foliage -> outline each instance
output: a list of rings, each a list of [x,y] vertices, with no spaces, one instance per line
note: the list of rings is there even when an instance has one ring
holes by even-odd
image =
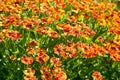
[[[120,17],[119,2],[116,1],[111,3],[108,1],[95,2],[92,0],[10,0],[12,1],[7,0],[3,0],[0,4],[0,62],[0,80],[58,80],[120,80],[120,34],[120,27],[119,29],[120,21]]]

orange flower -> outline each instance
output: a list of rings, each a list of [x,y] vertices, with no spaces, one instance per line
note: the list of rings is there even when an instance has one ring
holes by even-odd
[[[83,32],[79,27],[75,27],[77,28],[72,29],[69,34],[75,36],[81,36]]]
[[[92,75],[92,76],[94,79],[95,80],[102,80],[102,76],[100,72],[96,71],[94,71]]]
[[[86,58],[96,57],[97,55],[97,53],[95,53],[95,48],[94,48],[90,46],[89,50],[88,51],[87,53],[86,51]]]
[[[33,40],[29,42],[28,45],[28,46],[33,48],[34,47],[38,45],[38,42],[34,40]]]
[[[52,80],[52,74],[48,72],[47,71],[46,73],[42,74],[41,78],[42,76],[42,80]]]
[[[120,52],[115,52],[115,53],[110,55],[110,58],[114,61],[120,61]]]
[[[42,48],[37,48],[36,51],[38,56],[41,55],[47,54],[46,53],[46,51]]]
[[[32,29],[34,24],[32,20],[30,19],[32,18],[24,18],[24,20],[19,23],[24,27],[22,28],[24,28],[28,30],[31,30]]]
[[[98,55],[101,56],[105,53],[109,53],[108,52],[104,47],[99,47],[97,51],[97,47],[96,50]]]
[[[36,57],[36,61],[42,64],[44,64],[45,63],[43,59],[40,57]]]
[[[40,54],[36,57],[36,61],[42,64],[43,64],[49,60],[49,56],[46,54]]]
[[[99,14],[98,12],[93,12],[92,15],[96,20]]]
[[[118,35],[117,34],[114,38],[113,42],[118,45],[120,45],[120,36]]]
[[[33,63],[33,57],[31,56],[22,56],[21,61],[22,63],[28,65]]]
[[[72,3],[74,1],[72,0],[67,0],[68,3]]]
[[[5,21],[3,22],[2,23],[2,24],[4,28],[8,28],[14,21],[15,19],[10,16],[5,16],[1,18]]]
[[[120,51],[120,46],[117,46],[117,49],[119,53]]]
[[[10,31],[9,30],[8,35],[12,40],[18,40],[20,37],[21,36],[19,32],[15,31]]]
[[[53,72],[54,80],[66,80],[67,79],[67,75],[66,74],[62,69],[58,67],[54,67],[52,71]]]
[[[116,29],[114,28],[110,28],[108,29],[109,33],[114,34],[116,33]]]
[[[86,58],[90,58],[93,57],[93,53],[87,53]]]
[[[71,16],[67,16],[69,17],[67,18],[70,22],[74,22],[77,21],[78,17],[75,15]]]
[[[56,44],[56,46],[54,48],[54,53],[58,54],[56,55],[65,54],[63,53],[65,50],[65,46],[62,44]]]
[[[10,57],[11,60],[16,60],[16,56],[12,55]]]
[[[69,56],[69,58],[73,58],[77,56],[77,50],[74,48],[70,47],[66,47],[66,55],[65,56]],[[64,57],[64,55],[62,56]]]
[[[39,0],[41,4],[42,3],[47,3],[49,1],[47,0]]]
[[[120,35],[120,28],[119,27],[115,27],[115,29],[114,29],[116,34]],[[119,25],[120,27],[120,24]]]
[[[44,34],[50,34],[53,30],[49,27],[40,27],[36,29],[36,31],[41,33]]]
[[[37,80],[36,76],[34,76],[26,75],[24,78],[24,80]]]
[[[48,35],[53,38],[58,38],[59,36],[59,34],[55,31],[53,31],[48,34]]]
[[[114,54],[117,50],[117,46],[115,44],[111,44],[108,48],[108,50],[110,54]]]
[[[55,74],[56,74],[62,71],[62,69],[58,67],[54,67],[52,70],[52,73]]]
[[[56,53],[56,54],[61,56],[65,58],[66,60],[68,57],[71,58],[78,56],[77,55],[77,50],[75,48],[71,47],[65,46],[62,44],[57,44],[54,48],[54,53]]]
[[[83,53],[87,53],[88,52],[90,47],[89,46],[88,44],[82,44],[81,47],[81,49]]]
[[[49,27],[40,27],[36,29],[36,31],[42,33],[42,34],[46,34],[51,37],[54,38],[58,38],[59,36],[59,34],[55,31],[53,30]]]
[[[41,66],[40,69],[41,74],[49,73],[50,71],[50,67],[46,66]]]
[[[56,27],[59,29],[64,31],[65,32],[69,32],[72,28],[73,27],[69,24],[64,24],[66,23],[62,24],[58,24]]]
[[[101,36],[96,39],[100,42],[103,42],[104,40]]]
[[[47,18],[43,18],[41,19],[42,23],[43,24],[47,24]]]
[[[67,80],[67,76],[65,72],[64,71],[60,71],[62,72],[57,73],[54,79],[55,80]]]
[[[65,8],[66,4],[65,5],[64,0],[56,0],[56,6],[59,7]]]
[[[76,48],[76,44],[72,42],[67,42],[67,47]]]
[[[50,62],[53,66],[54,64],[54,67],[58,67],[61,66],[62,61],[58,58],[54,57],[53,56],[50,60]]]
[[[95,35],[95,31],[92,30],[88,28],[86,28],[85,33],[85,34],[93,36]]]
[[[28,68],[22,72],[26,75],[33,76],[35,74],[35,70],[32,69],[32,68]]]
[[[47,20],[47,24],[51,24],[53,22],[53,18],[49,17]]]
[[[26,50],[28,54],[34,54],[34,49],[32,48],[27,48]]]
[[[26,23],[24,23],[23,28],[27,29],[28,30],[32,29],[32,25],[33,27],[32,23],[28,22]]]

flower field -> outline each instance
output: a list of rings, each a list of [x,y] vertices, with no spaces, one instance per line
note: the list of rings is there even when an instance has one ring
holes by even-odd
[[[56,0],[0,0],[0,80],[120,80],[120,1],[114,0]]]

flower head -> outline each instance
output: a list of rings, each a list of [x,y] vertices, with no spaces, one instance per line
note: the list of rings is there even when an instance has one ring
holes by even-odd
[[[53,67],[57,67],[61,66],[61,60],[59,58],[53,57],[50,59],[51,64],[55,66]]]
[[[22,63],[28,65],[33,63],[33,57],[32,56],[28,56],[24,55],[26,56],[22,56],[21,61]]]
[[[26,75],[25,77],[24,75],[24,80],[37,80],[36,76],[34,76]]]
[[[22,72],[26,75],[33,76],[35,74],[35,70],[32,69],[32,68],[28,68]]]
[[[96,71],[94,71],[92,75],[92,76],[94,79],[95,80],[102,80],[102,76],[100,72]]]

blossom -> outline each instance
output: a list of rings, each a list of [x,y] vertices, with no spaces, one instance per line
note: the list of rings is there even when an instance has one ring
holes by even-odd
[[[76,48],[76,44],[73,42],[67,42],[66,46],[68,47],[75,48]]]
[[[46,66],[41,66],[40,69],[41,74],[44,74],[46,72],[50,72],[50,67]]]
[[[17,57],[13,55],[11,55],[10,58],[12,60],[16,60]]]
[[[47,35],[51,36],[50,37],[54,38],[58,38],[59,36],[59,34],[55,31],[53,31]]]
[[[37,48],[36,51],[37,52],[36,61],[42,64],[48,61],[49,60],[49,56],[47,55],[45,50],[42,48]]]
[[[33,40],[28,43],[28,47],[32,47],[32,48],[38,45],[38,42],[35,40]]]
[[[41,55],[46,54],[46,51],[42,48],[37,48],[36,51],[38,56]]]
[[[118,45],[120,45],[120,36],[118,35],[117,34],[114,38],[113,42]]]
[[[111,44],[108,48],[108,50],[110,54],[114,54],[117,50],[117,46],[115,44]]]
[[[20,37],[21,36],[19,32],[17,31],[10,31],[9,33],[8,31],[8,36],[13,40],[18,40]]]
[[[54,53],[63,57],[66,59],[68,58],[68,55],[66,55],[66,51],[64,47],[64,49],[60,49],[60,47],[58,48],[54,48]]]
[[[52,80],[52,74],[47,72],[41,75],[42,80]]]
[[[94,71],[92,75],[92,76],[94,79],[95,80],[102,80],[102,76],[100,72],[96,71]]]
[[[34,54],[34,49],[32,48],[27,48],[26,50],[28,54]]]
[[[31,68],[28,68],[26,69],[22,72],[26,75],[33,76],[35,74],[35,70]]]
[[[64,71],[60,71],[62,72],[57,73],[54,79],[55,80],[67,80],[67,76],[65,72]]]
[[[54,67],[58,67],[61,66],[62,61],[58,58],[54,57],[51,57],[50,61],[51,65],[54,65]]]
[[[49,60],[49,56],[46,54],[40,54],[36,56],[36,61],[42,64],[48,61]]]
[[[26,75],[25,77],[24,75],[24,80],[37,80],[36,76],[34,76]]]
[[[71,22],[77,21],[78,17],[75,15],[71,16],[67,16],[69,17],[67,19]]]
[[[40,27],[36,29],[36,31],[42,33],[42,34],[46,34],[51,37],[54,38],[58,38],[59,36],[59,34],[55,31],[53,30],[49,27]]]
[[[58,67],[54,67],[52,71],[53,72],[54,80],[66,80],[67,79],[67,75],[66,74],[62,69]]]
[[[101,36],[97,38],[98,42],[103,42],[105,40],[101,37],[103,36]]]
[[[70,47],[66,47],[66,55],[64,56],[70,56],[68,57],[73,58],[77,56],[77,50],[74,48]]]
[[[31,56],[25,56],[27,55],[21,57],[21,62],[24,64],[28,65],[33,63],[33,57]]]
[[[120,61],[120,52],[115,52],[115,53],[110,55],[110,58],[114,61]]]
[[[40,69],[40,71],[42,75],[42,80],[52,80],[52,74],[49,72],[51,71],[49,67],[47,66],[41,66]]]
[[[77,36],[81,36],[83,33],[83,31],[78,27],[74,28],[69,32],[70,35]]]
[[[56,44],[56,46],[54,48],[54,53],[56,53],[56,54],[61,56],[65,58],[65,59],[70,58],[76,57],[77,56],[77,52],[76,48],[71,46],[70,48],[70,46],[66,46],[62,44]]]
[[[24,75],[24,80],[37,80],[36,76],[34,76],[35,72],[35,70],[29,67],[30,68],[25,69],[23,72],[25,76]]]
[[[52,73],[55,74],[56,74],[62,71],[63,70],[59,67],[55,67],[52,69]]]
[[[58,54],[56,55],[65,54],[65,46],[62,44],[56,44],[54,48],[54,53]]]
[[[66,4],[65,5],[64,0],[56,0],[56,6],[58,7],[65,8]]]

